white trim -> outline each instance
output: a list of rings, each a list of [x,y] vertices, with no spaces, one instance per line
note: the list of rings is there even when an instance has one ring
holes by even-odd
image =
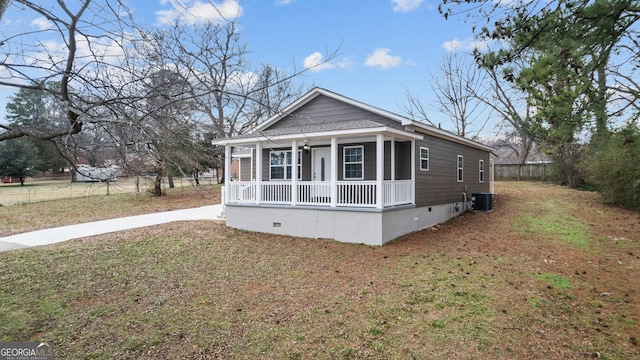
[[[378,134],[376,138],[376,207],[381,210],[384,206],[384,201],[383,197],[384,191],[383,185],[384,183],[384,137],[382,134]],[[364,148],[363,150],[363,177],[364,175]]]
[[[391,138],[390,143],[390,179],[391,181],[395,181],[395,175],[396,171],[395,166],[395,138]]]
[[[365,163],[364,154],[364,145],[356,145],[352,146],[344,146],[343,149],[343,171],[342,176],[343,174],[343,180],[364,180],[364,161]],[[346,157],[346,151],[347,149],[351,149],[354,148],[360,148],[361,150],[361,161],[359,162],[361,166],[361,177],[347,177],[346,174],[346,164],[347,166]],[[357,162],[349,162],[349,164],[357,164]]]
[[[464,159],[463,155],[457,155],[456,164],[456,176],[457,182],[464,182]]]
[[[485,172],[484,165],[484,161],[483,159],[479,159],[479,181],[480,183],[484,183]]]
[[[416,183],[416,163],[415,140],[411,140],[411,180],[413,184],[412,195],[412,204],[415,205],[416,203],[416,189],[415,191]]]
[[[421,147],[419,148],[420,162],[420,166],[419,164],[420,171],[429,171],[430,167],[430,151],[428,147]],[[423,149],[427,151],[427,155],[426,159],[427,163],[427,167],[425,168],[422,167],[422,161],[424,160],[422,156],[422,151]]]
[[[291,190],[291,205],[295,206],[297,202],[297,185],[298,177],[302,178],[301,173],[300,175],[302,165],[299,172],[298,165],[298,160],[302,157],[302,152],[298,150],[297,141],[293,140],[291,144],[292,171],[291,178],[292,187]],[[300,160],[300,164],[301,166],[302,161]],[[286,175],[286,169],[285,171],[285,177]]]
[[[255,192],[256,196],[255,200],[256,204],[260,204],[260,201],[262,197],[262,191],[263,169],[263,157],[262,144],[257,142],[256,147],[256,188]]]
[[[225,145],[225,153],[224,172],[223,177],[224,175],[224,181],[225,185],[228,185],[231,180],[231,165],[232,155],[231,146],[227,145],[226,147]],[[224,194],[225,199],[229,199],[228,194]],[[229,186],[225,187],[225,191],[228,191],[228,187]]]
[[[302,140],[309,139],[340,137],[359,136],[376,135],[379,133],[389,136],[394,136],[401,139],[408,140],[412,139],[421,140],[425,137],[421,135],[385,126],[368,128],[344,130],[327,131],[302,134],[294,134],[267,136],[260,134],[255,137],[216,140],[212,141],[212,145],[228,145],[253,144],[257,142],[274,143],[279,141],[288,142],[294,139]]]
[[[331,202],[330,206],[334,208],[337,207],[337,189],[338,167],[338,149],[337,138],[333,137],[331,139],[331,147],[330,145],[331,153],[331,187],[330,191],[331,193]]]

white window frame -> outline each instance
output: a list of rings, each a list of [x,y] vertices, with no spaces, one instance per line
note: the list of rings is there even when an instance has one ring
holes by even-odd
[[[484,177],[485,173],[484,168],[484,160],[480,159],[479,162],[479,181],[480,183],[484,183]]]
[[[458,155],[457,158],[457,182],[463,182],[464,180],[464,159],[462,155]]]
[[[288,175],[287,169],[293,165],[288,162],[292,161],[292,150],[276,150],[270,151],[269,158],[269,176],[270,180],[292,180]],[[271,162],[273,152],[274,153],[284,153],[284,165],[273,165]],[[273,167],[282,167],[284,171],[283,174],[283,178],[277,178],[275,179],[271,176],[273,175],[272,170]],[[301,150],[298,150],[298,180],[302,180],[302,154]]]
[[[429,148],[425,147],[420,147],[420,170],[423,171],[429,171],[430,165],[430,161],[429,156],[430,158],[429,152],[430,154]],[[426,157],[423,157],[423,150],[426,150]],[[426,161],[426,168],[424,167],[423,166],[423,161]]]
[[[364,145],[358,145],[356,146],[343,146],[343,180],[364,180]],[[354,162],[346,162],[346,154],[348,149],[355,149],[358,148],[361,150],[361,160]],[[346,172],[347,165],[358,165],[358,163],[361,167],[361,177],[347,177],[347,170]]]

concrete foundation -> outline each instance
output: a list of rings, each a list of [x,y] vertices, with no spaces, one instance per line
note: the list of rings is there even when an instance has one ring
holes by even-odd
[[[425,207],[405,207],[381,210],[373,209],[353,209],[300,207],[283,207],[232,205],[226,205],[226,224],[231,227],[251,231],[311,238],[321,238],[350,243],[359,243],[376,246],[380,246],[402,235],[433,226],[460,214],[463,204],[457,203]]]

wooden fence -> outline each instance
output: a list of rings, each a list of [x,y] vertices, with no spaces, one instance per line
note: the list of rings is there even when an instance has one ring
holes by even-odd
[[[537,181],[545,181],[555,176],[555,169],[553,163],[538,163],[534,164],[494,164],[495,176],[495,181],[507,181],[511,180],[522,181],[532,180]]]

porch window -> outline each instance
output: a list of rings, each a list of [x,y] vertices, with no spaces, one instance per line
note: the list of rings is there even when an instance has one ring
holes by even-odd
[[[459,182],[463,182],[463,157],[462,155],[458,155],[457,158],[457,181]]]
[[[364,177],[363,167],[364,163],[364,156],[363,158],[364,146],[345,146],[343,150],[344,160],[343,162],[344,166],[344,179],[357,180],[362,180]]]
[[[479,182],[482,183],[484,182],[484,160],[479,160]]]
[[[429,149],[424,147],[420,147],[420,170],[424,171],[428,171],[429,169]]]
[[[280,150],[282,151],[270,151],[270,180],[290,180],[292,177],[292,151]],[[301,166],[301,151],[298,151],[298,180],[300,180],[302,171]]]

